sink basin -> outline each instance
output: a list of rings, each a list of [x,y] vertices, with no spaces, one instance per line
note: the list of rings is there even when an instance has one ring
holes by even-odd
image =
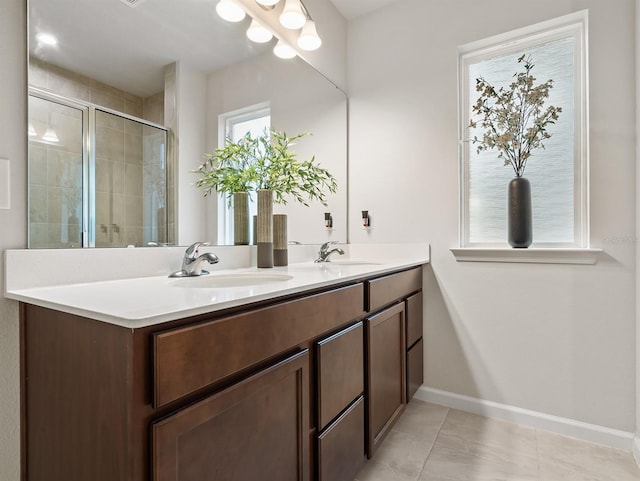
[[[246,287],[283,282],[292,279],[290,275],[270,273],[240,273],[234,274],[207,275],[196,277],[189,277],[177,279],[170,284],[174,287],[187,288],[223,288]]]

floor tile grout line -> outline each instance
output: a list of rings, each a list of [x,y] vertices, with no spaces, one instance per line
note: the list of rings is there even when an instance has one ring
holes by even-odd
[[[429,459],[437,441],[441,431],[451,410],[450,408],[446,408],[447,410],[445,416],[444,416],[432,443],[421,469],[416,480],[417,481],[419,480],[424,472],[427,463]]]

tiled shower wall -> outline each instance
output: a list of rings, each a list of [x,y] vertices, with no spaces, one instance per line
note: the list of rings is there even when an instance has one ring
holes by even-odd
[[[144,243],[143,161],[144,129],[141,124],[108,113],[98,112],[96,118],[96,247],[140,245]],[[50,214],[56,201],[55,194],[59,186],[51,182],[66,175],[57,171],[62,166],[77,165],[80,158],[76,145],[72,148],[61,138],[58,144],[44,144],[30,141],[30,152],[37,153],[41,168],[48,173],[37,176],[30,173],[29,186],[30,214],[39,213],[39,215],[30,215],[30,247],[79,247],[79,240],[72,236],[59,235],[60,230],[64,232],[66,219]],[[85,101],[159,124],[164,124],[164,93],[160,92],[147,98],[143,98],[31,57],[29,69],[30,85],[43,88],[66,97]],[[68,226],[69,232],[75,233],[75,227]]]

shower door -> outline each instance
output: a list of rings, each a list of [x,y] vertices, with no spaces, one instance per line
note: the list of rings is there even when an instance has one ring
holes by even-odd
[[[152,243],[168,243],[167,174],[166,150],[168,132],[162,127],[113,111],[44,93],[35,94],[29,95],[29,248],[111,247],[144,246]]]
[[[95,109],[95,196],[92,210],[95,214],[95,232],[90,232],[90,237],[95,239],[95,247],[145,246],[151,241],[164,243],[167,241],[167,220],[166,197],[167,187],[165,154],[166,130],[106,111]]]
[[[75,248],[83,246],[83,200],[85,196],[83,190],[86,184],[84,177],[85,170],[86,146],[83,140],[87,131],[88,122],[87,111],[81,106],[62,103],[29,95],[28,186],[29,214],[29,246],[37,248]]]

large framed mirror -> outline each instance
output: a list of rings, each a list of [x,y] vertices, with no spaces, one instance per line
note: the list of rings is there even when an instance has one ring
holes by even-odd
[[[299,57],[285,61],[272,55],[273,43],[255,44],[244,35],[251,19],[229,24],[215,14],[215,2],[206,0],[89,0],[29,0],[29,248],[113,247],[186,244],[202,239],[189,226],[205,226],[206,240],[232,244],[228,211],[223,198],[205,199],[201,191],[191,203],[180,201],[187,192],[193,199],[197,175],[192,172],[207,152],[211,152],[223,142],[235,115],[257,109],[267,113],[270,128],[290,133],[311,132],[294,148],[301,160],[313,157],[336,177],[339,191],[328,195],[326,206],[316,203],[306,207],[294,202],[275,206],[274,212],[289,215],[289,240],[306,244],[347,239],[347,99],[344,93]],[[325,227],[325,213],[331,213],[332,228]],[[184,88],[196,74],[199,82],[189,84],[187,95]],[[56,36],[55,45],[44,34]]]

